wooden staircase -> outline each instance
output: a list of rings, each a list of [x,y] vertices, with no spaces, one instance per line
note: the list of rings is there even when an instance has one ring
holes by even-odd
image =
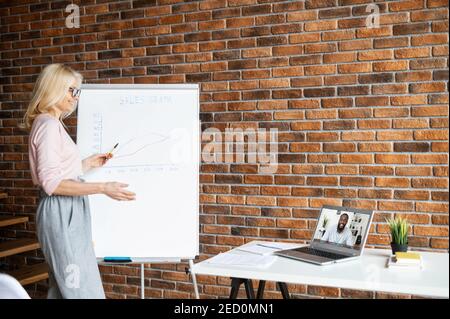
[[[18,280],[23,286],[37,282],[48,278],[48,266],[44,263],[37,263],[39,264],[23,266],[19,269],[6,272]],[[40,248],[38,241],[34,239],[22,238],[24,239],[19,239],[0,241],[0,258],[7,257],[38,249]],[[27,223],[29,221],[28,217],[0,216],[0,227],[6,227],[23,223]],[[5,198],[4,194],[0,193],[0,198]]]

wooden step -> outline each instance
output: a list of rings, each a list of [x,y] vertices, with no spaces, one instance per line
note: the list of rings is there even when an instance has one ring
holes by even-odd
[[[8,241],[0,242],[0,258],[9,256],[41,248],[38,242],[38,241],[34,239],[29,239],[28,238],[24,239],[10,240]]]
[[[0,192],[0,199],[3,199],[8,197],[8,194],[3,192]]]
[[[17,224],[29,222],[29,218],[27,217],[20,217],[4,216],[0,216],[0,227],[4,227]]]
[[[17,270],[6,272],[10,275],[17,279],[23,286],[37,282],[48,278],[48,265],[45,263],[40,263],[35,265],[25,266]]]

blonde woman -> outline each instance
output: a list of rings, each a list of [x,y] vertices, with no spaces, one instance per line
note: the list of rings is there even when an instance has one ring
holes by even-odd
[[[90,169],[103,166],[110,158],[107,154],[96,154],[82,160],[75,144],[66,131],[61,120],[71,114],[76,107],[80,95],[81,75],[70,68],[61,64],[51,64],[44,68],[38,78],[33,91],[31,100],[24,118],[24,125],[31,130],[29,138],[29,156],[31,173],[34,184],[40,186],[40,200],[36,214],[37,234],[42,250],[50,269],[50,285],[47,298],[105,298],[103,287],[92,243],[90,212],[87,194],[104,194],[116,200],[135,200],[135,194],[125,189],[128,185],[116,182],[100,183],[91,183],[83,182],[80,176]]]

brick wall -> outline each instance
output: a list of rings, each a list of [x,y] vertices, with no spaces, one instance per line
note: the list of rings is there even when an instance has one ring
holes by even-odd
[[[27,159],[27,134],[15,126],[22,116],[34,82],[41,69],[49,63],[66,63],[83,74],[87,83],[201,83],[201,118],[204,128],[277,128],[279,132],[279,170],[273,175],[258,174],[257,165],[226,163],[201,165],[201,259],[255,239],[304,242],[310,238],[319,206],[330,204],[373,209],[377,213],[368,241],[368,245],[386,248],[390,242],[385,217],[403,214],[412,222],[410,246],[421,249],[448,250],[448,1],[442,0],[376,1],[381,13],[379,28],[365,28],[368,0],[321,0],[307,1],[245,0],[184,1],[178,0],[117,1],[86,0],[74,2],[80,5],[81,20],[80,28],[65,28],[65,10],[68,1],[1,0],[0,5],[1,30],[0,127],[0,185],[10,196],[0,202],[0,213],[30,216],[32,221],[27,227],[1,233],[3,237],[35,237],[34,215],[37,203],[36,190],[31,183]],[[147,296],[159,298],[192,297],[192,286],[182,264],[147,265]],[[136,298],[139,292],[139,269],[134,267],[101,267],[107,295],[112,298]],[[291,290],[299,297],[412,297],[321,287],[290,285]],[[226,296],[229,292],[229,279],[199,276],[202,297]],[[273,284],[269,282],[267,296],[280,297]],[[42,258],[33,255],[14,260],[19,263]],[[46,286],[40,285],[32,289],[44,294]],[[68,122],[74,134],[76,119],[71,118]]]

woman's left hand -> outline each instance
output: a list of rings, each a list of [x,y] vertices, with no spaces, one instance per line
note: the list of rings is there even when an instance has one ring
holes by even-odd
[[[83,171],[85,172],[90,170],[91,169],[100,167],[106,164],[107,161],[111,158],[112,158],[112,154],[108,153],[104,153],[106,154],[95,154],[88,157],[82,161]]]

